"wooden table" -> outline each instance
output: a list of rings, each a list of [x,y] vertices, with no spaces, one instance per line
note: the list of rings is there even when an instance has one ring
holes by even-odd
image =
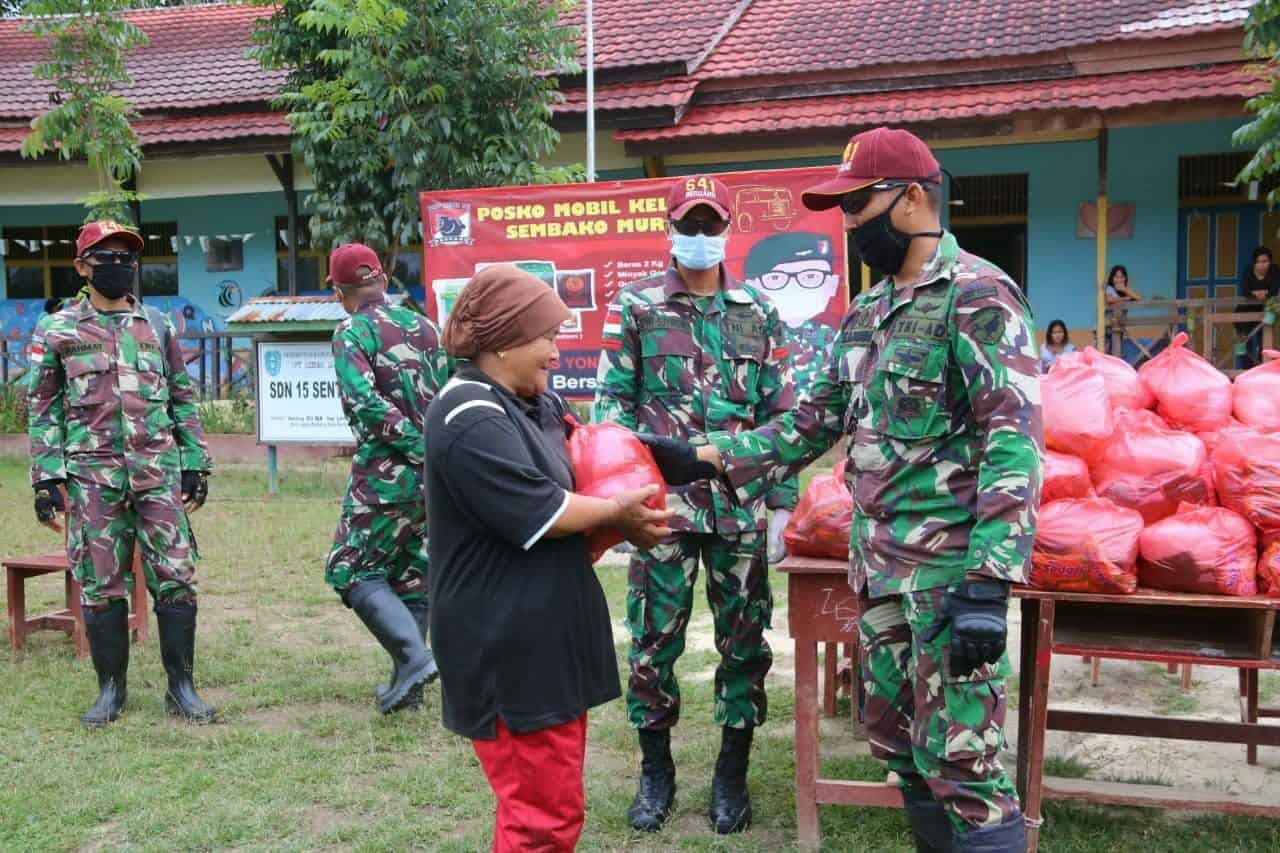
[[[1142,589],[1129,596],[1053,592],[1019,587],[1013,593],[1021,599],[1022,618],[1017,783],[1028,825],[1028,852],[1037,850],[1042,800],[1046,798],[1275,817],[1280,817],[1280,804],[1257,798],[1227,796],[1204,789],[1185,791],[1161,787],[1080,780],[1043,780],[1044,743],[1047,729],[1131,736],[1245,744],[1252,760],[1259,745],[1280,746],[1280,726],[1259,725],[1259,717],[1280,715],[1276,710],[1258,708],[1258,670],[1280,668],[1280,632],[1275,631],[1280,599],[1194,595]],[[1236,667],[1239,672],[1241,722],[1052,709],[1048,705],[1052,654],[1096,656],[1163,663]]]
[[[39,630],[60,630],[74,637],[77,657],[86,657],[89,652],[82,611],[80,585],[71,574],[65,551],[37,556],[8,559],[0,563],[6,569],[7,607],[11,648],[16,652],[23,649],[26,635]],[[25,582],[30,578],[59,572],[64,573],[66,608],[30,618],[26,617]],[[148,594],[139,557],[136,550],[131,569],[133,576],[132,611],[129,617],[129,626],[135,642],[146,640]]]
[[[788,556],[777,568],[788,577],[788,630],[795,643],[795,695],[796,792],[798,835],[802,846],[816,848],[819,843],[818,804],[835,804],[886,807],[901,807],[902,801],[898,786],[890,784],[819,778],[819,740],[818,661],[820,644],[858,643],[857,597],[847,582],[847,565],[842,561]],[[827,676],[834,676],[834,658],[828,654]]]
[[[1019,587],[1022,625],[1017,784],[1029,822],[1027,851],[1037,850],[1042,801],[1046,797],[1116,804],[1204,810],[1236,814],[1280,816],[1280,805],[1251,798],[1086,780],[1042,780],[1046,729],[1245,744],[1252,759],[1258,745],[1280,745],[1280,726],[1259,725],[1259,718],[1280,716],[1280,710],[1258,706],[1258,671],[1280,668],[1280,632],[1275,624],[1280,599],[1199,596],[1144,590],[1128,597],[1049,592]],[[819,845],[818,804],[901,807],[901,796],[896,785],[819,778],[818,652],[820,643],[857,643],[857,597],[847,583],[847,565],[837,560],[789,557],[777,567],[788,579],[788,630],[795,643],[795,723],[797,828],[801,845],[813,849]],[[1241,723],[1232,722],[1049,709],[1047,705],[1052,654],[1236,667],[1240,671]]]

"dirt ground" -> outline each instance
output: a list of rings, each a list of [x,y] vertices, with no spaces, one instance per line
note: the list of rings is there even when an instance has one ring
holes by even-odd
[[[1046,743],[1047,776],[1068,766],[1070,774],[1105,781],[1118,781],[1207,790],[1280,800],[1280,748],[1260,747],[1258,766],[1247,765],[1244,746],[1050,731]],[[1195,666],[1191,691],[1181,690],[1181,673],[1168,673],[1164,665],[1116,660],[1102,661],[1099,687],[1091,686],[1091,665],[1072,657],[1054,656],[1051,680],[1051,703],[1054,708],[1162,715],[1240,721],[1236,670],[1224,667]],[[794,683],[794,645],[786,634],[786,596],[775,591],[774,626],[767,635],[775,656],[767,684],[790,690]],[[688,636],[688,651],[714,651],[712,620],[702,601],[697,601]],[[1011,632],[1009,646],[1015,673],[1019,668],[1020,612],[1016,607],[1010,609]],[[1007,731],[1009,747],[1003,757],[1006,767],[1014,767],[1018,712],[1011,707]],[[1263,676],[1264,706],[1268,686],[1280,693],[1280,675],[1269,673]],[[697,672],[681,673],[682,678],[711,681],[714,667]],[[834,731],[847,724],[840,720],[823,720],[823,731]],[[1011,705],[1016,705],[1016,683],[1010,683]],[[1280,696],[1273,695],[1270,705],[1280,705]]]

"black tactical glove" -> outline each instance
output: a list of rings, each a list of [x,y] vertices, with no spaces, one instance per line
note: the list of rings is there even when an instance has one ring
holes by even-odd
[[[181,473],[181,499],[184,504],[194,502],[196,509],[200,508],[206,501],[208,494],[207,472],[184,469]]]
[[[1006,648],[1009,585],[1001,580],[979,581],[966,580],[950,592],[947,599],[947,612],[951,625],[951,673],[953,677],[972,672],[984,664],[993,664],[1000,660]]]
[[[695,447],[684,441],[646,433],[636,433],[637,438],[649,448],[662,475],[668,485],[679,486],[716,477],[718,473],[714,465],[698,460]]]
[[[58,487],[66,481],[60,479],[50,479],[41,481],[33,485],[35,513],[38,521],[42,523],[53,521],[57,513],[66,511],[61,491]]]

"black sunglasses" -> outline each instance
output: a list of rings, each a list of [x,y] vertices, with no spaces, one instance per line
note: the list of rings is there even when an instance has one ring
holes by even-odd
[[[84,260],[94,260],[99,265],[133,265],[137,263],[138,253],[133,251],[123,250],[99,249],[95,248],[87,251],[80,257]]]
[[[725,220],[702,220],[685,218],[678,220],[669,220],[677,232],[685,236],[694,236],[700,233],[710,236],[720,236],[729,226],[729,222]]]
[[[897,180],[899,181],[885,181],[868,186],[841,196],[840,207],[843,212],[850,215],[856,215],[866,208],[876,192],[897,187],[906,187],[917,182]]]

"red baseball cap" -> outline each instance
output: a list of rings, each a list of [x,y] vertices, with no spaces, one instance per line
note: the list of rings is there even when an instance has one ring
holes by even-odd
[[[681,219],[693,207],[704,204],[712,208],[724,221],[731,218],[730,209],[731,203],[729,189],[717,178],[706,176],[689,176],[675,180],[672,184],[667,197],[667,209],[669,218],[675,220]]]
[[[941,167],[925,143],[915,135],[905,130],[879,127],[853,136],[845,149],[835,177],[802,193],[802,203],[810,210],[825,210],[839,205],[841,196],[886,180],[905,180],[923,182],[941,183]]]
[[[358,270],[361,266],[369,267],[374,275],[382,274],[383,270],[378,255],[368,246],[357,243],[340,245],[332,251],[329,260],[329,282],[340,285],[358,285],[364,283],[364,279],[359,275]]]
[[[143,238],[132,228],[111,220],[100,220],[88,223],[82,227],[77,237],[76,248],[77,256],[82,256],[90,249],[109,238],[118,236],[126,239],[131,245],[134,251],[142,253],[145,245]]]

